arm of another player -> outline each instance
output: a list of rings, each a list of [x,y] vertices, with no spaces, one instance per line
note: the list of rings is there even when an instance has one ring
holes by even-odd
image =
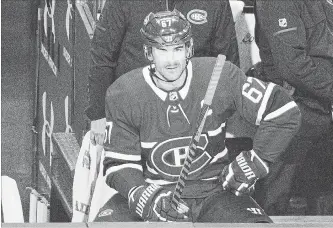
[[[216,26],[214,29],[215,33],[212,37],[212,46],[211,48],[213,57],[219,55],[217,54],[222,54],[226,56],[226,60],[227,60],[240,67],[240,62],[239,55],[237,39],[236,35],[235,24],[232,13],[229,1],[221,1],[220,8],[216,10],[218,12],[215,18],[216,22]]]
[[[102,124],[105,119],[105,96],[107,89],[114,80],[114,70],[117,65],[119,49],[120,49],[126,29],[125,15],[122,9],[122,4],[117,0],[111,1],[106,1],[104,8],[96,24],[92,41],[91,40],[90,55],[91,60],[90,73],[88,78],[89,88],[88,92],[89,94],[89,105],[85,111],[86,114],[91,121],[92,134],[96,131],[97,135],[104,131]],[[102,140],[97,140],[98,144]]]
[[[188,209],[185,204],[181,204],[179,208],[174,209],[171,205],[172,192],[166,190],[160,186],[152,184],[147,184],[144,179],[141,154],[141,146],[139,132],[140,114],[139,109],[133,110],[136,102],[132,103],[125,89],[118,85],[107,92],[106,101],[106,121],[112,121],[112,128],[108,133],[104,145],[105,154],[104,165],[104,173],[106,176],[106,181],[108,185],[116,190],[123,196],[128,199],[129,208],[133,215],[145,221],[187,221],[187,215]],[[122,105],[125,103],[129,105]]]
[[[298,131],[300,123],[300,112],[296,104],[283,88],[273,83],[264,82],[252,77],[246,77],[242,71],[234,66],[230,65],[229,80],[228,88],[234,88],[228,92],[232,95],[235,106],[234,108],[249,122],[259,126],[254,138],[253,146],[253,150],[241,152],[237,157],[230,165],[226,166],[222,173],[221,178],[224,187],[232,189],[237,195],[244,193],[259,179],[265,176],[269,173],[269,163],[274,162],[279,155],[284,151],[293,137]]]

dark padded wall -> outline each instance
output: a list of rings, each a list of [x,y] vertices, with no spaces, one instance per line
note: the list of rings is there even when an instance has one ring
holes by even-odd
[[[31,130],[33,111],[34,68],[34,60],[33,37],[31,19],[32,2],[36,0],[27,1],[21,0],[2,0],[1,3],[1,175],[6,175],[16,180],[19,190],[21,196],[25,220],[28,221],[29,196],[28,191],[24,189],[30,185],[31,181],[31,157],[32,143]]]

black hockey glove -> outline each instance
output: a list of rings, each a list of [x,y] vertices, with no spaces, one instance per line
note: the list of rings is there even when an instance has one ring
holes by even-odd
[[[146,186],[139,186],[132,189],[129,193],[128,201],[130,210],[137,216],[138,216],[145,221],[163,221],[167,222],[172,221],[188,221],[188,211],[189,209],[184,201],[179,205],[177,209],[173,208],[171,202],[172,196],[172,192],[164,189],[160,186],[153,184]]]
[[[262,62],[259,62],[254,65],[245,73],[247,77],[253,77],[263,81],[266,81],[267,83],[268,80],[263,71],[263,69]]]
[[[237,196],[244,194],[249,194],[257,180],[267,175],[269,171],[269,169],[266,163],[252,150],[248,151],[244,151],[239,154],[234,161],[227,166],[225,166],[220,177],[220,181],[221,181],[224,189],[231,191]]]

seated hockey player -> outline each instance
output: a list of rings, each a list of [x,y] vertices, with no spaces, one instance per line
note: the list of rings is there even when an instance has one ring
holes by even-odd
[[[109,88],[106,95],[106,120],[112,123],[112,128],[105,140],[104,174],[108,185],[118,191],[117,196],[112,197],[99,212],[95,221],[153,221],[222,222],[273,222],[249,195],[249,190],[259,178],[266,176],[269,171],[269,164],[273,162],[286,147],[299,128],[300,114],[296,103],[278,86],[272,83],[268,83],[246,76],[240,69],[228,61],[224,63],[212,102],[203,129],[196,146],[195,154],[178,206],[174,208],[172,201],[176,184],[186,158],[189,144],[196,128],[197,120],[216,61],[214,57],[191,58],[193,54],[193,43],[190,24],[178,10],[149,13],[145,19],[141,32],[144,39],[144,54],[151,64],[127,73],[115,81]],[[245,120],[259,127],[254,137],[253,150],[241,152],[234,161],[230,161],[224,144],[226,120],[237,110]]]

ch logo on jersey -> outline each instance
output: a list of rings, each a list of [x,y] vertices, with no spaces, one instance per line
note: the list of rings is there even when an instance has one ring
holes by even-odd
[[[207,22],[207,12],[203,10],[198,9],[194,9],[192,10],[187,13],[187,18],[191,23],[196,24],[203,24]]]
[[[151,156],[151,160],[154,167],[160,174],[167,178],[171,178],[178,177],[188,152],[188,146],[192,137],[188,137],[174,138],[165,141],[161,143],[152,151]],[[205,150],[208,143],[208,139],[206,135],[201,135],[197,149],[195,158],[192,163],[190,175],[194,174],[200,170],[210,161],[211,157]]]

